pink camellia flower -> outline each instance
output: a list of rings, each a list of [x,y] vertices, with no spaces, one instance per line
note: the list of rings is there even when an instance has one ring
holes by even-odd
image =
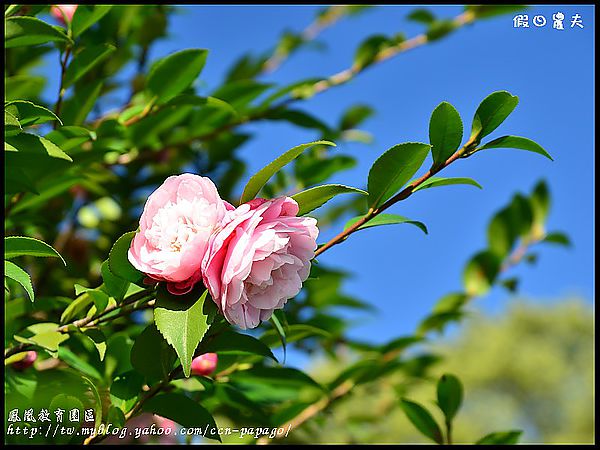
[[[207,250],[209,238],[221,224],[227,210],[234,208],[221,199],[211,179],[188,173],[181,175],[168,177],[160,187],[149,196],[140,219],[140,229],[132,241],[128,254],[128,258],[132,265],[154,280],[167,282],[167,288],[172,294],[179,295],[187,293],[201,278],[201,262]]]
[[[32,350],[31,351],[27,351],[27,352],[24,358],[14,362],[11,366],[16,370],[21,371],[22,371],[28,368],[33,365],[34,362],[37,358],[37,352]]]
[[[310,272],[310,261],[314,256],[318,231],[315,219],[307,217],[295,217],[299,210],[297,202],[288,197],[281,197],[271,200],[255,199],[227,213],[223,229],[213,236],[202,264],[204,282],[212,297],[228,321],[244,329],[256,327],[262,320],[268,320],[275,309],[281,309],[287,300],[297,295]]]
[[[204,376],[212,374],[216,368],[218,361],[218,357],[216,353],[205,353],[193,359],[191,365],[191,371],[193,375],[202,375]]]
[[[72,21],[73,16],[78,6],[79,5],[53,5],[50,10],[50,13],[58,20],[65,25],[65,15],[69,22]]]

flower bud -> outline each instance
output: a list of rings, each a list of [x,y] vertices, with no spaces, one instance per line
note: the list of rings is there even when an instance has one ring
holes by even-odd
[[[50,10],[50,13],[59,21],[63,24],[65,24],[65,16],[69,22],[72,21],[73,16],[78,6],[79,5],[53,5]]]
[[[15,370],[22,371],[32,366],[34,362],[37,358],[37,352],[32,350],[33,351],[27,351],[25,357],[15,362],[11,365]]]
[[[216,368],[218,362],[218,358],[216,353],[207,353],[199,356],[193,359],[191,366],[191,370],[192,374],[197,375],[201,375],[205,376],[213,373]]]

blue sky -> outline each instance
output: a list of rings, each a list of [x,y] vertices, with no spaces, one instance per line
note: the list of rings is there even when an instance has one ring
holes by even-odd
[[[320,257],[321,262],[353,272],[344,290],[377,306],[379,313],[371,316],[351,314],[359,320],[351,335],[379,343],[405,333],[410,333],[442,295],[460,289],[462,268],[471,255],[485,246],[487,220],[518,191],[529,192],[538,179],[547,179],[554,199],[547,228],[566,231],[574,244],[570,249],[549,245],[538,247],[539,261],[535,267],[520,267],[512,273],[521,278],[520,293],[525,297],[548,301],[571,295],[580,296],[591,302],[593,294],[594,80],[593,54],[594,6],[532,6],[528,12],[530,18],[541,13],[549,22],[544,28],[513,28],[512,14],[475,23],[437,42],[396,57],[365,72],[349,84],[319,95],[298,106],[333,125],[347,107],[360,102],[371,105],[377,113],[362,126],[376,138],[372,144],[341,144],[338,149],[359,159],[356,168],[339,174],[334,181],[364,188],[371,163],[387,148],[404,141],[428,141],[428,123],[431,112],[441,101],[450,101],[462,115],[467,131],[478,103],[495,90],[507,90],[520,97],[520,104],[510,117],[490,138],[511,134],[533,138],[552,154],[554,162],[531,153],[514,150],[492,150],[461,161],[444,171],[443,176],[463,176],[475,178],[485,189],[457,186],[432,189],[417,194],[388,211],[425,222],[430,230],[427,236],[414,227],[401,225],[369,229],[358,233]],[[168,37],[151,48],[150,61],[182,48],[203,47],[211,51],[197,88],[207,94],[220,84],[226,71],[237,58],[247,51],[258,53],[270,49],[285,29],[301,31],[314,18],[318,5],[295,6],[184,6],[171,20]],[[381,6],[340,22],[319,36],[325,50],[301,50],[275,72],[262,80],[284,85],[313,76],[326,76],[350,66],[356,48],[368,35],[403,33],[410,37],[423,31],[421,25],[405,20],[411,6]],[[314,132],[272,122],[247,126],[256,135],[240,152],[253,173],[286,149],[318,137]],[[475,302],[488,311],[500,310],[512,296],[497,288],[490,295]],[[461,6],[434,6],[429,8],[439,17],[453,17],[461,12]],[[566,15],[564,31],[551,29],[551,16],[559,10]],[[580,13],[585,28],[570,28],[570,17]],[[338,233],[343,224],[322,233],[322,241]]]

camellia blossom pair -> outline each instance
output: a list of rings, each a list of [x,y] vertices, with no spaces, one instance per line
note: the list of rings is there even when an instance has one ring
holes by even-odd
[[[318,229],[314,218],[296,216],[299,210],[297,203],[291,198],[255,199],[236,208],[220,198],[217,189],[210,179],[191,174],[168,177],[163,184],[149,196],[140,219],[140,227],[132,242],[128,255],[133,266],[155,280],[166,282],[168,291],[177,296],[189,292],[197,282],[202,281],[220,310],[228,321],[243,328],[254,328],[262,321],[270,318],[274,310],[282,308],[287,300],[298,294],[310,271],[310,263],[317,246]]]

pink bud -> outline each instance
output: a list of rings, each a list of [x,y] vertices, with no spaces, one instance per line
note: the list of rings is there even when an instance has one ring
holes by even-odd
[[[211,374],[216,369],[218,358],[216,353],[207,353],[199,356],[192,360],[191,369],[192,374],[197,375],[203,375],[205,376]]]
[[[59,21],[63,24],[65,24],[65,19],[64,21],[65,15],[69,22],[72,21],[73,16],[78,6],[79,5],[53,5],[50,10],[50,13]],[[63,15],[64,12],[64,17]]]
[[[22,371],[28,368],[33,365],[34,362],[37,358],[37,352],[32,350],[27,352],[24,358],[20,360],[13,363],[12,362],[12,366],[15,370]]]

